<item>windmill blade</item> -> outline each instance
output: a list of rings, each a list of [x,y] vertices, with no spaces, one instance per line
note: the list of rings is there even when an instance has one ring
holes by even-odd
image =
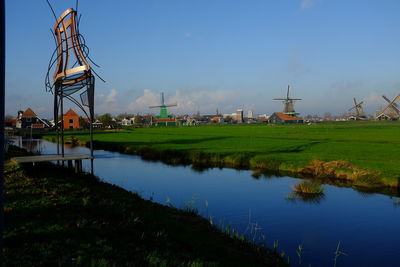
[[[350,111],[356,108],[356,106],[353,107],[349,109],[347,110]]]
[[[393,106],[393,103],[397,101],[398,99],[399,97],[400,99],[400,95],[397,96],[397,97],[381,110],[378,116],[379,116],[384,113],[387,109],[391,108],[393,110],[399,115],[400,115],[400,111],[397,107]]]
[[[353,98],[353,99],[355,106],[357,106],[357,102],[355,98]]]
[[[166,107],[170,107],[177,106],[177,103],[173,104],[163,105]]]
[[[399,107],[397,103],[394,102],[396,102],[395,100],[392,104],[392,105],[395,109],[399,109]],[[381,96],[389,103],[393,102],[384,95]]]
[[[161,106],[164,106],[164,92],[161,92],[160,96],[160,100]]]
[[[400,94],[396,96],[389,104],[392,108],[399,110],[398,105],[396,103],[400,98]]]
[[[285,100],[287,99],[281,98],[275,98],[272,100]]]
[[[362,100],[361,102],[357,104],[357,106],[361,106],[364,102]]]
[[[400,115],[400,109],[398,107],[395,102],[397,102],[398,99],[400,99],[400,94],[390,102],[388,106],[389,107],[396,111],[398,115],[399,113]]]
[[[149,108],[159,108],[164,106],[149,106]]]
[[[389,103],[392,101],[389,99],[384,95],[381,96]]]
[[[287,99],[289,99],[289,95],[290,85],[288,85],[287,94]]]
[[[390,108],[394,110],[397,114],[400,114],[400,109],[392,104],[391,106],[390,104]]]
[[[303,99],[295,98],[289,98],[289,100],[301,100]]]
[[[379,116],[385,112],[391,105],[389,103],[386,107],[385,105],[385,108],[384,108],[380,111]]]

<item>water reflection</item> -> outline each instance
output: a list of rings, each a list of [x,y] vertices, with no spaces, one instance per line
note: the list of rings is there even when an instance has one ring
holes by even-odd
[[[8,141],[12,144],[17,146],[22,147],[33,153],[38,154],[42,153],[42,140],[40,139],[24,139],[20,136],[10,136]]]
[[[316,204],[320,204],[325,198],[325,194],[321,193],[322,194],[310,194],[295,192],[293,192],[287,196],[286,199],[293,202],[300,201],[307,203]]]

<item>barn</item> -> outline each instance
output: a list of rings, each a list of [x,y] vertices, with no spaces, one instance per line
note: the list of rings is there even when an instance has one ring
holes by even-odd
[[[271,123],[289,124],[294,123],[303,123],[303,119],[295,116],[291,116],[281,112],[275,112],[269,117],[268,122]]]

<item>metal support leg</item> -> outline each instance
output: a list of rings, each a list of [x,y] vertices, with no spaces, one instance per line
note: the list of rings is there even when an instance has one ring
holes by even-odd
[[[94,175],[94,161],[93,156],[94,158],[93,147],[93,132],[94,112],[94,96],[95,80],[93,76],[91,80],[90,79],[89,87],[91,88],[88,88],[90,92],[89,100],[89,106],[90,112],[89,110],[90,116],[90,154],[92,158],[91,159],[91,174]]]
[[[60,97],[60,107],[61,123],[60,128],[61,126],[61,152],[63,158],[64,156],[64,124],[63,107],[63,89],[61,85],[60,87],[61,92]]]
[[[75,160],[75,170],[74,168],[75,173],[79,173],[80,172],[79,169],[80,168],[79,164],[79,160]]]
[[[58,112],[58,93],[59,87],[56,85],[54,89],[54,111],[53,109],[54,120],[55,126],[54,124],[54,129],[56,133],[56,137],[57,155],[61,154],[60,153],[59,144],[59,137]],[[61,162],[57,161],[57,165],[61,164],[59,163]]]

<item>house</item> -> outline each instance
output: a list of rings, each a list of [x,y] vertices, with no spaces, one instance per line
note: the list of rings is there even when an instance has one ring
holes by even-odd
[[[286,123],[284,124],[291,123],[303,123],[303,119],[295,116],[291,116],[283,113],[281,112],[275,112],[269,117],[268,122],[271,123]]]
[[[93,129],[100,129],[104,128],[103,123],[102,124],[99,120],[95,120],[92,125]],[[90,119],[86,118],[83,118],[83,123],[82,128],[85,129],[90,129]]]
[[[129,126],[133,124],[133,118],[123,118],[121,121],[121,125],[125,126]]]
[[[64,129],[78,129],[80,128],[79,121],[79,116],[76,112],[71,109],[69,109],[63,116],[64,125]]]
[[[16,128],[20,128],[24,129],[31,128],[50,128],[51,126],[44,120],[43,120],[36,115],[31,108],[29,108],[23,112],[21,111],[18,112],[18,117],[16,123]]]
[[[104,128],[104,127],[103,123],[98,120],[95,120],[92,125],[93,128],[96,129],[100,129]],[[88,128],[90,128],[90,123],[88,123]],[[89,122],[91,121],[89,120],[88,120]]]
[[[219,115],[217,115],[211,118],[211,120],[212,122],[217,123],[223,123],[224,121],[224,120],[223,116]]]
[[[196,125],[197,123],[196,119],[189,117],[188,117],[184,123],[184,125],[191,126]]]

